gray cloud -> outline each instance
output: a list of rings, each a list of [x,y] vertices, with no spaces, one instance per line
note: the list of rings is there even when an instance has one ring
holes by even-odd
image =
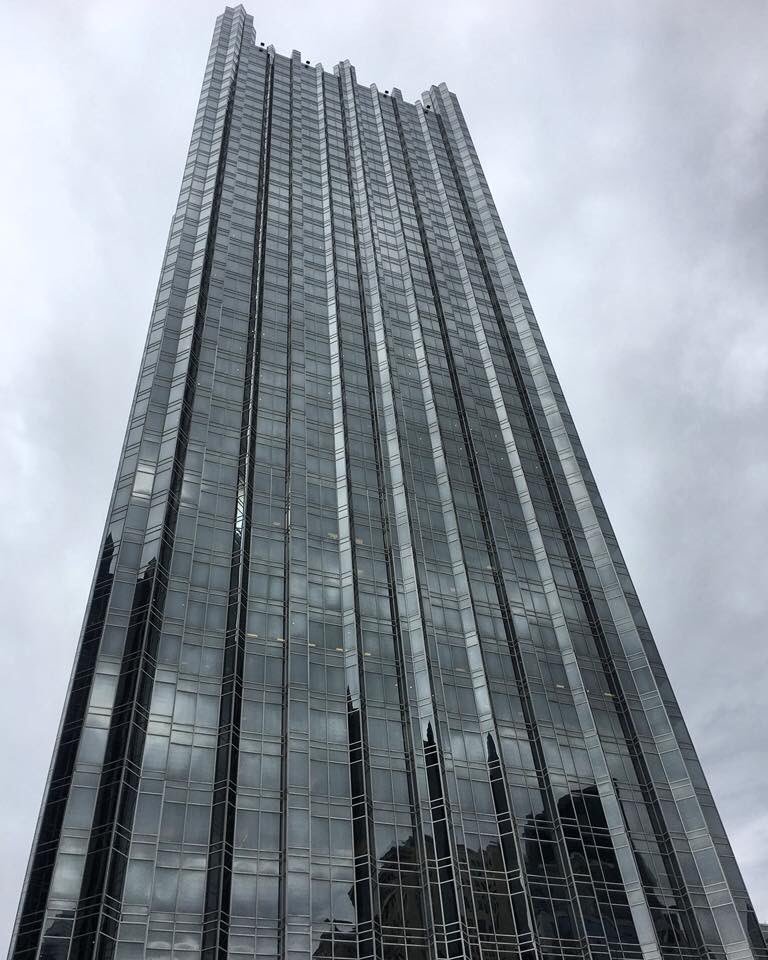
[[[760,916],[768,919],[768,767],[762,729],[768,697],[765,627],[768,616],[765,533],[768,528],[768,325],[766,321],[768,66],[764,53],[768,8],[757,0],[728,5],[696,2],[501,2],[340,2],[334,5],[300,2],[252,7],[260,38],[329,66],[347,56],[357,65],[360,81],[400,86],[409,99],[441,79],[458,93],[575,417]],[[3,792],[0,938],[11,924],[78,633],[213,24],[219,3],[85,0],[28,4],[16,0],[3,5],[0,46],[6,136],[0,164],[5,194],[0,254],[4,298],[0,387],[0,586],[5,623],[0,645],[1,770],[14,770],[12,788]]]

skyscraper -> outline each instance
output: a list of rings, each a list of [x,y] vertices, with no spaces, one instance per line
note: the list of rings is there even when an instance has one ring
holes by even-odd
[[[731,850],[580,445],[456,99],[442,84],[417,103],[359,84],[348,62],[329,73],[256,42],[251,18],[238,6],[218,19],[93,586],[11,947],[11,958],[378,958],[388,960],[583,958],[766,958],[763,941]]]

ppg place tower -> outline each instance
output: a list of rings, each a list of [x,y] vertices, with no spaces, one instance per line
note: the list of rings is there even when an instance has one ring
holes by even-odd
[[[238,5],[218,17],[91,594],[11,943],[11,960],[222,960],[227,957],[411,960],[749,960],[768,957],[744,884],[578,438],[456,98],[442,83],[409,104],[398,91],[361,86],[348,61],[329,72],[258,42],[251,17]]]

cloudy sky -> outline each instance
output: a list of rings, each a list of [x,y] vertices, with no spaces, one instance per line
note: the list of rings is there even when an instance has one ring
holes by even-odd
[[[259,39],[327,65],[351,58],[361,79],[415,98],[431,83],[444,80],[458,93],[561,380],[760,917],[768,921],[768,752],[766,748],[768,580],[768,191],[765,178],[768,153],[768,8],[762,0],[579,0],[413,0],[293,2],[252,5]],[[0,770],[14,772],[0,798],[0,946],[9,934],[81,621],[214,21],[223,1],[3,0],[0,27],[4,146],[0,154],[0,271],[3,295],[0,379],[0,559]]]

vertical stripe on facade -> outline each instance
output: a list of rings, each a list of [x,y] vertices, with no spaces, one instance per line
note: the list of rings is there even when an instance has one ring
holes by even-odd
[[[245,637],[250,560],[251,515],[253,507],[255,425],[257,406],[260,341],[260,303],[263,280],[262,271],[271,115],[271,86],[273,63],[270,55],[264,58],[264,92],[261,113],[256,194],[244,382],[238,461],[236,511],[233,533],[229,596],[219,712],[219,729],[217,742],[202,934],[202,956],[207,960],[216,960],[227,956],[237,791]]]
[[[448,833],[443,766],[437,738],[439,734],[433,701],[434,693],[431,664],[425,641],[420,592],[412,542],[411,519],[409,514],[389,355],[375,254],[375,222],[367,195],[366,170],[361,146],[354,70],[345,62],[340,67],[349,132],[355,200],[359,214],[367,291],[370,297],[373,355],[382,404],[384,445],[397,549],[399,609],[409,688],[414,688],[416,693],[413,704],[414,734],[413,744],[416,763],[426,777],[419,779],[421,815],[430,825],[434,848],[426,853],[430,883],[437,894],[432,903],[437,958],[462,956],[464,950],[451,843]]]

